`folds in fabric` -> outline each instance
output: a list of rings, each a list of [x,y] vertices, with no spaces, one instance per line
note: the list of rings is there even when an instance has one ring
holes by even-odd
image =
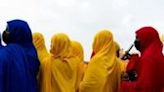
[[[71,42],[68,36],[62,33],[58,33],[53,36],[51,42],[51,46],[50,50],[51,56],[46,59],[44,60],[46,60],[43,64],[43,68],[41,72],[42,83],[41,86],[42,87],[41,92],[75,92],[75,85],[77,77],[77,68],[80,61],[80,59],[76,57],[72,54],[71,47]]]
[[[120,76],[119,71],[120,73],[120,68],[117,60],[116,53],[116,44],[114,43],[113,36],[111,32],[105,29],[106,30],[102,30],[96,34],[95,39],[94,37],[93,48],[94,56],[92,57],[90,63],[89,61],[88,67],[85,73],[84,78],[80,85],[80,92],[118,92],[119,82]]]
[[[44,38],[42,34],[38,32],[36,32],[32,34],[33,40],[34,45],[37,50],[37,52],[40,62],[44,62],[42,61],[47,57],[48,57],[49,54],[46,48],[45,42]]]
[[[163,65],[164,67],[164,58],[162,54],[162,44],[159,38],[158,32],[153,28],[151,27],[143,27],[136,32],[136,36],[137,36],[140,42],[140,46],[141,50],[140,49],[141,55],[142,56],[137,59],[135,58],[129,62],[134,61],[134,63],[128,63],[132,65],[128,65],[127,69],[131,70],[132,69],[131,66],[136,65],[135,63],[136,61],[139,62],[137,65],[137,67],[134,66],[134,69],[136,69],[138,75],[136,80],[132,82],[124,82],[124,88],[128,88],[125,90],[127,90],[126,92],[162,92],[162,90],[164,87],[163,82],[164,84],[164,78],[163,80],[164,75],[159,71],[163,71],[164,70]],[[122,91],[120,92],[124,92],[125,91]]]
[[[4,85],[2,86],[1,86],[3,90],[1,90],[0,88],[1,92],[38,92],[38,88],[37,81],[36,77],[39,69],[39,62],[36,51],[32,42],[32,36],[31,31],[27,23],[28,22],[26,22],[22,20],[14,20],[7,22],[10,34],[8,39],[9,41],[10,42],[6,44],[8,45],[2,49],[1,54],[1,59],[0,61],[4,63],[0,63],[3,64],[1,68],[3,68],[0,76],[2,80],[1,79],[0,85]]]

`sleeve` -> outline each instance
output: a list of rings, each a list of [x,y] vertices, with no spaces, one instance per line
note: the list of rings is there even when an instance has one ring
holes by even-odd
[[[102,87],[102,86],[105,82],[105,77],[107,73],[107,72],[103,66],[104,65],[102,65],[99,63],[98,62],[94,63],[91,61],[91,63],[89,63],[88,67],[84,76],[84,78],[82,82],[80,83],[79,92],[101,92],[103,88]]]
[[[130,72],[136,70],[134,71],[138,70],[139,58],[138,54],[133,54],[129,60],[126,70],[126,72]]]

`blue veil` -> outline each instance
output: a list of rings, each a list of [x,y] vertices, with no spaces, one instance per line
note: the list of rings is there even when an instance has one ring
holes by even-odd
[[[36,50],[32,42],[32,34],[27,22],[20,20],[13,20],[8,22],[7,21],[8,26],[8,30],[6,30],[10,32],[9,38],[10,42],[7,45],[7,46],[0,50],[0,92],[38,92],[37,79],[37,74],[39,70],[39,65],[40,65]]]

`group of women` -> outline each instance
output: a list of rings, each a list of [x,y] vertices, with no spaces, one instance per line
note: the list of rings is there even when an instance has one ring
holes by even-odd
[[[157,31],[152,27],[144,27],[136,31],[136,39],[134,43],[136,48],[140,51],[141,55],[135,54],[127,54],[122,53],[119,44],[115,41],[111,30],[105,29],[100,30],[95,36],[92,47],[92,55],[89,62],[84,62],[84,53],[82,45],[77,41],[71,40],[67,34],[61,33],[54,34],[51,39],[50,50],[47,50],[45,44],[44,35],[38,32],[32,34],[27,22],[20,20],[13,20],[8,22],[7,21],[8,25],[2,36],[3,40],[6,44],[6,46],[1,46],[0,53],[0,92],[65,92],[160,92],[164,91],[164,73],[162,73],[164,69],[164,57],[162,53],[162,49],[163,45],[160,39]],[[129,55],[128,56],[127,60],[121,60],[125,55]]]

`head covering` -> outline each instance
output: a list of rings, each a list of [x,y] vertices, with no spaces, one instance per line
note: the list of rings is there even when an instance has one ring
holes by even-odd
[[[9,21],[7,22],[9,30],[8,28],[9,33],[10,31],[9,39],[10,43],[12,43],[20,45],[24,49],[25,53],[28,58],[29,66],[30,69],[33,73],[35,70],[35,74],[33,75],[36,75],[38,71],[39,65],[38,59],[37,52],[33,44],[32,39],[32,35],[30,27],[29,27],[27,22],[22,20],[11,20],[13,21]]]
[[[27,23],[28,22],[26,22],[22,20],[11,20],[13,21],[9,21],[7,22],[8,26],[9,29],[7,30],[11,33],[10,34],[9,38],[11,43],[17,43],[21,44],[26,43],[24,44],[29,43],[33,42],[32,41],[32,36],[31,31]]]
[[[141,57],[137,58],[135,58],[131,61],[135,61],[137,65],[134,66],[137,73],[137,79],[133,82],[126,83],[126,86],[124,86],[130,90],[125,92],[162,92],[162,90],[164,87],[164,74],[161,72],[159,71],[164,71],[164,58],[162,54],[162,44],[159,38],[159,36],[157,30],[152,27],[146,26],[147,27],[143,27],[136,31],[136,34],[140,42],[141,53]],[[123,90],[122,92],[124,92]]]
[[[72,51],[73,55],[74,55],[80,58],[81,61],[84,61],[84,54],[82,45],[77,41],[71,41]]]
[[[161,41],[164,42],[164,33],[161,37]]]
[[[99,53],[106,54],[111,50],[105,49],[111,47],[112,47],[113,43],[113,37],[112,33],[106,30],[103,30],[98,33],[96,35],[94,39],[93,45],[91,46],[93,46],[93,50],[95,54]],[[114,48],[116,47],[114,46],[113,46]]]
[[[42,62],[44,58],[45,59],[47,56],[48,58],[48,54],[49,55],[45,45],[45,41],[43,35],[41,33],[37,32],[36,32],[32,34],[33,40],[33,44],[34,42],[35,47],[37,50],[38,56],[40,61]]]
[[[37,81],[36,77],[39,69],[39,62],[36,51],[33,45],[32,40],[32,36],[31,31],[27,23],[28,22],[26,22],[22,20],[13,20],[8,22],[7,22],[9,30],[8,28],[9,33],[10,31],[9,37],[9,41],[10,41],[7,45],[3,50],[3,55],[5,55],[1,57],[4,57],[0,60],[4,61],[8,67],[5,67],[6,71],[3,77],[5,76],[5,78],[6,82],[2,85],[4,85],[4,89],[10,92],[37,92],[38,90]],[[4,92],[6,91],[1,91]]]
[[[42,82],[41,89],[42,92],[75,92],[75,85],[77,77],[77,67],[80,61],[80,59],[72,55],[71,42],[69,38],[66,34],[62,33],[54,34],[51,40],[51,45],[50,52],[52,55],[51,57],[47,58],[45,62],[44,61],[43,71],[41,71]]]
[[[116,45],[113,40],[113,36],[111,32],[109,30],[105,29],[97,33],[94,39],[93,46],[93,50],[95,53],[95,54],[92,58],[85,73],[84,78],[80,85],[80,92],[116,92],[118,91],[118,87],[119,79],[118,81],[119,72],[118,74],[119,66],[118,62],[116,59]]]
[[[159,71],[164,70],[164,69],[158,69],[164,67],[164,58],[162,54],[162,48],[163,46],[161,41],[160,40],[159,35],[157,31],[157,30],[152,27],[147,26],[149,27],[144,27],[140,28],[137,32],[136,30],[136,35],[137,35],[141,43],[141,50],[142,48],[141,54],[140,69],[144,69],[143,70],[139,70],[139,75],[140,75],[143,77],[139,77],[139,81],[143,81],[144,79],[144,82],[143,82],[145,85],[142,86],[146,86],[148,85],[153,88],[153,87],[160,90],[160,87],[161,86],[157,84],[162,84],[161,83],[161,79],[164,79],[162,78],[160,78],[156,76],[161,76],[160,72],[156,72]],[[145,81],[150,81],[151,79],[152,83],[146,84],[145,83],[147,82]],[[147,68],[151,68],[151,70],[147,70]],[[148,78],[146,80],[146,77],[150,77]],[[158,85],[159,87],[158,89],[157,85]],[[148,90],[152,90],[150,89],[152,88],[148,89]],[[153,65],[154,67],[150,66]],[[144,76],[142,76],[143,74]],[[151,74],[151,78],[150,76]],[[159,90],[158,92],[160,92]],[[145,67],[146,66],[148,67]],[[145,73],[146,72],[148,73]]]
[[[159,39],[159,35],[157,31],[155,31],[157,30],[152,27],[144,27],[140,28],[140,29],[136,31],[136,35],[138,38],[140,42],[140,46],[141,52],[142,52],[152,44],[156,41],[161,41]]]
[[[57,33],[59,34],[55,34],[52,38],[51,41],[51,45],[50,52],[54,57],[58,58],[58,57],[62,58],[69,57],[70,53],[70,51],[69,51],[71,47],[71,42],[67,35],[62,33]]]

